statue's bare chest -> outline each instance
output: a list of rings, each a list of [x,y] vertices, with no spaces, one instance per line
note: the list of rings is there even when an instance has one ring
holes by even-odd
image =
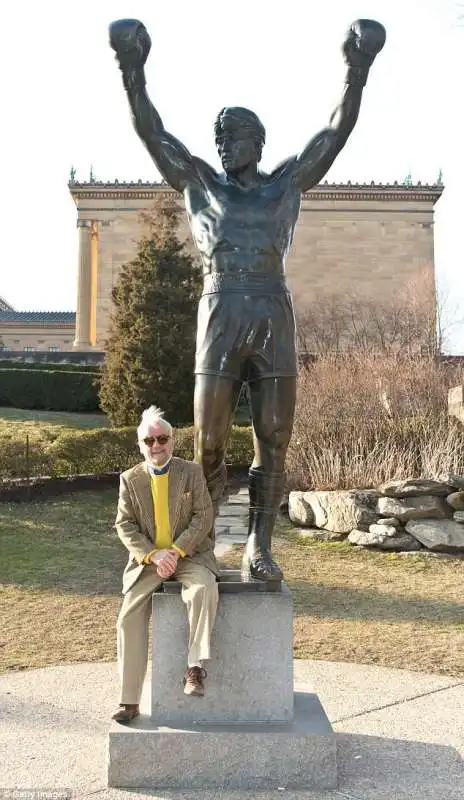
[[[194,240],[202,254],[209,255],[216,249],[273,250],[284,256],[290,244],[300,205],[300,192],[288,185],[288,181],[275,181],[247,190],[228,184],[215,183],[210,186],[191,189],[186,192],[186,208]]]

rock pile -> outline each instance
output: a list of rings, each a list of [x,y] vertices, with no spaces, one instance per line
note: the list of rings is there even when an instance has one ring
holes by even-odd
[[[423,478],[388,482],[377,489],[328,491],[294,491],[289,494],[288,510],[290,518],[295,525],[302,526],[301,535],[326,540],[346,539],[355,545],[399,552],[427,550],[438,552],[464,553],[464,476],[448,474],[435,481]]]

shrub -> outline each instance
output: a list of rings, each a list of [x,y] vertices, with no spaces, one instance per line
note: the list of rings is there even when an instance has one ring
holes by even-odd
[[[85,365],[68,363],[38,362],[26,362],[2,359],[4,360],[0,360],[0,369],[21,369],[37,371],[38,370],[50,371],[77,372],[87,372],[96,374],[100,374],[100,364]]]
[[[73,474],[116,472],[124,471],[140,461],[141,457],[136,441],[136,428],[131,426],[123,428],[102,428],[86,430],[64,430],[52,438],[40,431],[30,437],[29,458],[29,474],[26,468],[26,436],[19,436],[16,431],[0,434],[0,475],[4,478],[24,477],[28,474],[35,476],[47,474],[55,476]],[[232,465],[248,465],[252,461],[253,453],[251,429],[233,426],[230,443],[226,461]],[[194,427],[175,429],[175,454],[189,460],[193,458]]]
[[[27,442],[26,435],[20,437],[4,434],[0,436],[0,479],[19,478],[27,476],[35,476],[55,474],[53,470],[53,460],[48,456],[46,442],[40,438],[29,436],[29,442]]]
[[[0,369],[0,406],[6,406],[18,408],[89,412],[99,410],[98,389],[97,391],[98,378],[94,373],[73,371],[21,369]]]

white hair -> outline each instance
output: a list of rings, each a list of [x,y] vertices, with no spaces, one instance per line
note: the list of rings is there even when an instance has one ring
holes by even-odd
[[[150,426],[160,425],[166,432],[170,436],[172,436],[173,429],[170,423],[164,419],[164,411],[154,405],[151,406],[143,411],[141,421],[137,429],[137,436],[139,440],[143,438],[143,434],[148,428]]]

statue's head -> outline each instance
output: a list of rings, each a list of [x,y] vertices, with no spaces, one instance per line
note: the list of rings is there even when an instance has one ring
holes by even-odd
[[[255,113],[245,108],[239,107],[226,107],[221,110],[217,117],[215,124],[215,140],[219,155],[225,172],[231,172],[243,170],[251,163],[259,164],[265,139],[265,128]]]

